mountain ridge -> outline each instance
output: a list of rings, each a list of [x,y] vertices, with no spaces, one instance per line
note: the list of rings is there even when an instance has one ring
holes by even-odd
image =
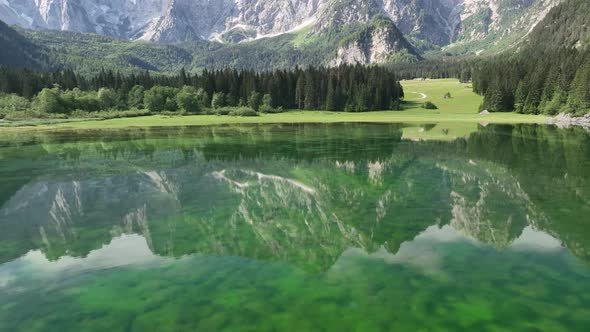
[[[45,57],[35,44],[19,33],[5,24],[4,22],[0,21],[0,48],[0,64],[22,67],[39,68],[44,67]]]
[[[514,20],[525,20],[522,25],[529,29],[541,19],[544,13],[562,0],[264,0],[223,0],[219,1],[197,0],[97,0],[1,0],[0,5],[0,20],[26,28],[98,33],[128,40],[140,40],[171,43],[193,41],[198,39],[223,41],[223,35],[237,29],[249,30],[249,36],[236,42],[251,40],[288,33],[303,26],[313,25],[316,32],[336,23],[343,25],[369,21],[376,15],[388,16],[402,33],[438,46],[446,46],[458,41],[479,40],[496,31],[502,33],[505,27],[510,27]]]
[[[410,62],[442,54],[457,55],[475,55],[499,53],[522,43],[533,29],[560,0],[267,0],[226,0],[215,2],[200,0],[135,0],[131,1],[113,0],[90,1],[86,0],[0,0],[0,20],[28,29],[17,31],[35,45],[49,54],[51,68],[73,68],[84,71],[99,66],[109,69],[140,70],[171,72],[186,68],[190,70],[229,67],[260,70],[298,66],[325,66],[343,64],[376,64]],[[141,16],[136,8],[144,8]]]

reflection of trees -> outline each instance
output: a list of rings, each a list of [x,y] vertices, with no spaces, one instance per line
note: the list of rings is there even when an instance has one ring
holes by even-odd
[[[288,261],[310,270],[327,269],[348,247],[361,247],[371,252],[383,247],[394,254],[403,242],[410,240],[432,224],[450,224],[463,233],[501,248],[512,242],[529,223],[561,239],[575,254],[588,259],[587,228],[583,221],[590,200],[586,177],[590,145],[587,134],[575,131],[560,131],[534,126],[489,126],[467,139],[450,142],[402,142],[398,128],[380,125],[320,126],[298,126],[293,127],[201,128],[176,135],[164,131],[127,140],[90,138],[80,143],[26,145],[11,151],[1,150],[8,162],[5,167],[19,180],[2,179],[11,186],[1,186],[5,201],[0,213],[2,227],[0,258],[4,262],[40,247],[50,259],[66,255],[83,256],[123,233],[143,233],[154,252],[161,255],[178,256],[198,253],[241,256]]]

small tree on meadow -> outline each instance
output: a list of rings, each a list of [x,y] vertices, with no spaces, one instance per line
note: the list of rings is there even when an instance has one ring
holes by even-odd
[[[201,106],[201,108],[209,107],[211,104],[209,97],[209,96],[205,90],[201,88],[197,91],[197,99],[199,102]]]
[[[173,111],[177,110],[176,96],[177,90],[171,87],[155,86],[148,90],[144,92],[144,104],[146,108],[152,112]]]
[[[179,92],[176,96],[176,100],[179,106],[183,111],[191,113],[198,113],[201,109],[201,105],[197,97],[197,91],[195,87],[189,86],[184,86]]]
[[[265,94],[263,98],[262,99],[262,104],[260,108],[260,111],[264,113],[271,113],[279,111],[279,110],[274,109],[272,105],[273,103],[272,96],[269,94]]]
[[[106,88],[101,88],[98,92],[98,99],[100,103],[102,109],[105,110],[113,108],[117,105],[118,101],[118,97],[117,93],[113,90]]]
[[[225,100],[226,100],[225,94],[222,92],[216,92],[218,93],[214,93],[213,96],[211,103],[211,107],[215,109],[218,109],[224,107],[226,104]]]
[[[248,105],[256,112],[258,112],[262,103],[262,98],[261,94],[255,91],[252,91],[248,101]]]
[[[143,103],[144,95],[145,90],[143,86],[135,85],[130,91],[128,95],[128,104],[130,107],[134,107],[140,109],[144,107]]]
[[[433,103],[429,101],[426,101],[422,106],[422,108],[429,110],[434,110],[439,108]]]
[[[50,89],[45,87],[36,97],[33,102],[35,108],[39,111],[45,113],[65,113],[65,110],[63,106],[61,101],[60,96],[61,91],[56,87]]]

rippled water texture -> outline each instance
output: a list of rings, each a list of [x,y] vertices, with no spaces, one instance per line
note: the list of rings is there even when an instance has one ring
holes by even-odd
[[[349,124],[345,125],[281,125],[44,133],[13,132],[0,135],[0,331],[479,331],[587,331],[590,324],[590,134],[578,129],[561,130],[542,126],[482,126],[464,138],[432,141],[407,137],[408,133],[448,132],[443,125],[428,126]]]

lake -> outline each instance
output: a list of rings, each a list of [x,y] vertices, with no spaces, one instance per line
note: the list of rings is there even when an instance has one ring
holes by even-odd
[[[484,331],[587,331],[590,324],[590,132],[533,125],[478,125],[461,137],[449,137],[453,124],[412,125],[394,124],[303,124],[134,129],[114,131],[5,132],[0,137],[0,331]]]

